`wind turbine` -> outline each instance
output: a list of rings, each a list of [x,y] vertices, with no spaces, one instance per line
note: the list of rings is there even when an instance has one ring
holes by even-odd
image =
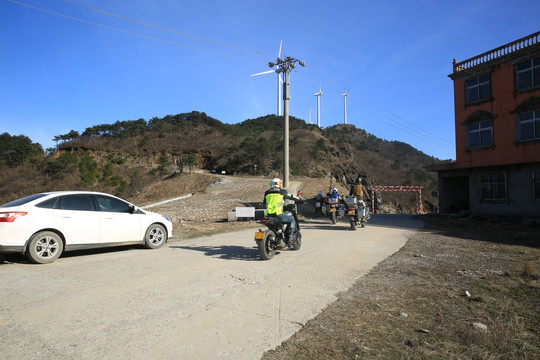
[[[317,123],[318,127],[321,127],[320,122],[320,103],[323,92],[322,94],[322,89],[321,86],[319,92],[314,94],[314,96],[317,96]]]
[[[304,61],[292,58],[293,57],[287,57],[283,59],[278,57],[275,62],[269,62],[268,66],[275,69],[251,75],[253,76],[276,72],[278,75],[283,74],[283,83],[284,119],[284,130],[283,153],[283,182],[284,188],[287,188],[289,184],[289,101],[290,97],[289,92],[290,83],[289,82],[291,70],[295,68],[297,63],[304,68],[305,64]],[[279,111],[279,104],[278,109]]]
[[[280,71],[280,63],[276,61],[275,66],[275,70],[271,70],[263,72],[250,75],[251,76],[256,76],[275,72],[277,75],[277,88],[278,92],[277,97],[277,114],[278,116],[282,116],[282,89],[283,83],[282,72],[284,71]],[[280,59],[281,55],[282,45],[282,41],[281,39],[278,55],[278,59]]]
[[[344,93],[345,94],[340,95],[344,97],[344,124],[347,124],[347,106],[348,90]]]
[[[283,79],[281,74],[282,73],[277,70],[279,70],[279,66],[280,65],[276,64],[277,82],[278,95],[277,96],[277,114],[278,116],[282,116],[281,106],[282,104],[282,94],[281,90],[282,90]],[[281,56],[282,45],[282,41],[281,39],[278,55],[278,60]]]

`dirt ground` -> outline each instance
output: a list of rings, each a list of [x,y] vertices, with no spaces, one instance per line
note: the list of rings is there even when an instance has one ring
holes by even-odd
[[[425,231],[417,232],[399,252],[382,262],[365,276],[295,335],[276,349],[265,354],[263,360],[284,359],[505,359],[537,359],[540,352],[540,230],[536,224],[503,225],[483,220],[451,220],[429,215],[421,217],[426,223]]]
[[[540,230],[537,222],[506,223],[481,219],[453,219],[430,215],[420,216],[426,223],[425,230],[416,233],[399,252],[382,262],[305,326],[299,332],[276,349],[265,354],[264,359],[434,359],[536,359],[540,351]],[[226,222],[226,211],[232,211],[237,206],[259,206],[269,178],[212,176],[208,174],[190,174],[166,181],[131,201],[141,205],[149,204],[151,200],[168,198],[189,193],[198,193],[174,208],[166,204],[150,209],[171,216],[175,228],[174,241],[214,233],[257,227],[259,223],[252,221]],[[312,199],[319,190],[326,192],[330,184],[327,179],[293,178],[304,183],[302,190],[305,198]],[[303,218],[312,216],[306,206]]]
[[[144,192],[135,197],[127,199],[139,206],[147,206],[158,201],[188,194],[196,195],[174,203],[176,205],[167,204],[159,205],[148,209],[168,216],[172,219],[174,230],[174,240],[179,240],[222,232],[227,232],[257,227],[259,223],[255,221],[247,221],[227,222],[227,212],[232,211],[237,207],[251,206],[258,209],[262,207],[263,195],[268,188],[271,177],[249,177],[213,175],[201,172],[195,172],[191,174],[182,174],[170,178],[146,188]],[[302,177],[291,177],[290,181],[302,182],[302,197],[309,199],[314,198],[318,191],[328,192],[329,179],[318,179]],[[311,215],[311,209],[308,202],[302,212]],[[345,188],[339,185],[337,190],[344,192]]]

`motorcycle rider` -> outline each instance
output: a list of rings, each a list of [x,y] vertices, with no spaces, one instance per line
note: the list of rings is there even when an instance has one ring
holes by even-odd
[[[322,213],[321,209],[325,202],[325,198],[322,194],[322,191],[319,191],[315,198],[315,204],[319,203],[319,207],[316,206],[315,211],[315,213],[320,212]]]
[[[296,231],[296,223],[293,217],[285,214],[283,210],[285,199],[300,200],[300,199],[290,194],[288,194],[286,190],[282,188],[282,181],[278,178],[273,178],[270,182],[270,189],[267,190],[264,195],[263,205],[266,207],[265,216],[270,217],[277,217],[282,223],[287,224],[286,234],[289,241],[293,238],[293,236]]]
[[[356,196],[359,202],[362,206],[365,206],[364,197],[367,193],[366,189],[365,188],[362,183],[362,179],[359,177],[357,177],[354,184],[351,186],[350,195]]]
[[[340,199],[339,192],[338,194],[338,190],[337,188],[333,188],[331,192],[327,194],[327,197],[338,198],[338,200]]]

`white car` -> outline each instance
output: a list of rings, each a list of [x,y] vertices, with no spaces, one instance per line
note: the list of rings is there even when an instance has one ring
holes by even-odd
[[[27,255],[30,261],[43,264],[53,262],[65,251],[92,248],[105,247],[140,243],[151,249],[160,248],[172,235],[172,223],[169,218],[156,213],[143,210],[128,202],[117,197],[104,193],[81,191],[62,191],[34,194],[0,206],[0,252],[19,252]]]

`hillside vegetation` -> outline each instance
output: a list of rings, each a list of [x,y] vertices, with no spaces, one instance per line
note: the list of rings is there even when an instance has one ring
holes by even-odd
[[[235,174],[278,176],[282,171],[283,118],[273,115],[250,119],[238,124],[225,124],[202,113],[195,111],[158,118],[133,120],[93,126],[80,133],[73,129],[67,134],[56,136],[57,149],[48,149],[45,156],[40,144],[33,143],[25,136],[0,135],[0,203],[40,191],[80,189],[109,192],[129,199],[137,195],[145,186],[197,168]],[[291,175],[314,177],[327,177],[329,186],[337,182],[347,186],[360,176],[366,188],[372,185],[420,185],[424,187],[424,199],[427,207],[436,202],[430,195],[437,187],[436,174],[426,172],[423,166],[440,162],[402,142],[383,140],[351,125],[338,125],[323,129],[290,116],[290,165]],[[384,194],[379,197],[404,212],[409,212],[416,202],[416,193]]]

